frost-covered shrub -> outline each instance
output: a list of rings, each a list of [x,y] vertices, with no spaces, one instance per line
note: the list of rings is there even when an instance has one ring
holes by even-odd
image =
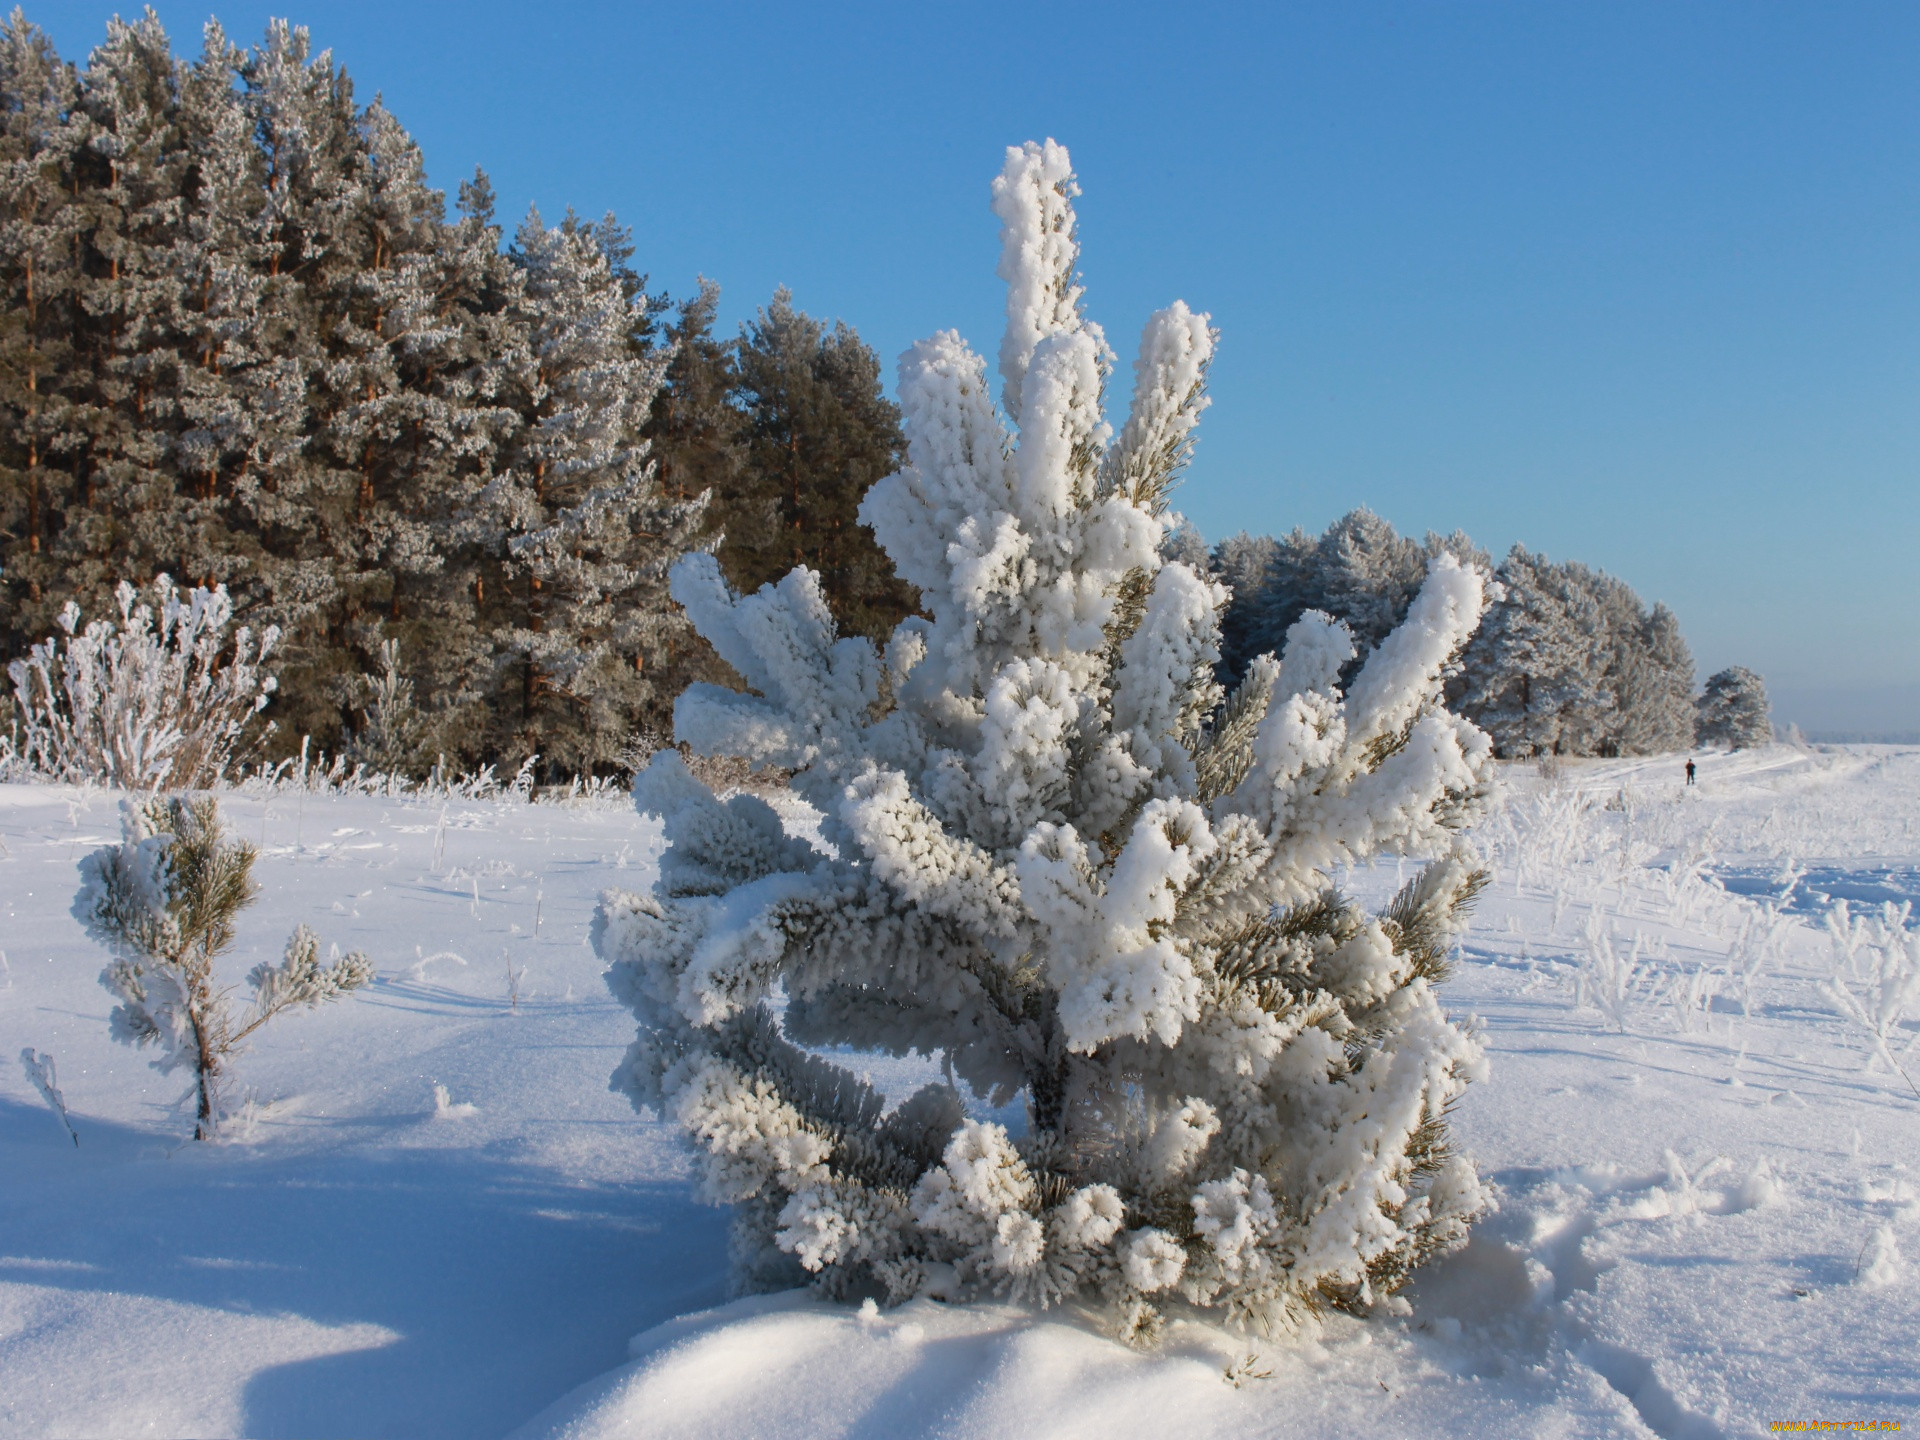
[[[1881,1061],[1913,1083],[1894,1050],[1908,1012],[1920,1010],[1920,932],[1909,930],[1912,904],[1885,902],[1879,916],[1853,916],[1846,900],[1836,901],[1825,918],[1832,958],[1832,973],[1823,988],[1842,1016],[1858,1025],[1869,1040],[1868,1068]],[[1901,1055],[1910,1054],[1920,1040],[1916,1035],[1902,1048]]]
[[[70,602],[58,617],[64,634],[32,646],[29,656],[7,667],[25,727],[20,754],[38,773],[55,778],[137,789],[206,787],[221,776],[243,751],[253,721],[276,688],[276,680],[261,669],[280,636],[273,626],[256,636],[244,625],[229,635],[233,608],[224,586],[181,594],[166,574],[155,578],[146,601],[125,581],[117,589],[118,621],[95,620],[80,628],[80,609]]]
[[[1596,910],[1590,912],[1586,933],[1586,951],[1584,964],[1575,975],[1575,1006],[1591,1005],[1600,1010],[1619,1033],[1626,1033],[1638,982],[1643,974],[1641,961],[1644,939],[1637,931],[1624,951],[1619,938]]]
[[[1485,736],[1438,705],[1438,681],[1481,615],[1482,579],[1447,555],[1437,557],[1407,617],[1338,688],[1355,648],[1347,629],[1319,614],[1295,623],[1282,658],[1256,657],[1231,697],[1214,684],[1223,588],[1162,554],[1168,488],[1188,453],[1216,337],[1204,317],[1177,303],[1146,323],[1127,422],[1113,435],[1100,410],[1111,359],[1101,330],[1081,317],[1069,159],[1052,142],[1011,150],[994,190],[1009,297],[997,413],[982,362],[950,331],[915,345],[900,362],[910,459],[869,493],[861,513],[931,617],[905,620],[884,648],[837,633],[816,575],[801,569],[747,597],[731,594],[710,556],[680,562],[672,593],[750,691],[695,685],[677,703],[676,732],[695,751],[781,767],[821,816],[821,846],[792,837],[761,797],[716,798],[666,749],[634,781],[638,809],[663,818],[669,844],[653,894],[607,893],[594,928],[612,988],[640,1017],[639,1037],[614,1079],[640,1105],[677,1117],[703,1156],[705,1194],[735,1207],[738,1277],[750,1289],[814,1280],[829,1295],[1104,1297],[1123,1335],[1150,1338],[1170,1300],[1281,1328],[1328,1304],[1361,1311],[1386,1298],[1424,1258],[1459,1243],[1484,1197],[1471,1163],[1448,1149],[1445,1113],[1484,1062],[1475,1038],[1448,1021],[1433,990],[1481,874],[1451,849],[1451,832],[1475,808],[1490,750]],[[839,1046],[940,1058],[949,1077],[895,1105],[814,1049]],[[1335,890],[1335,869],[1386,852],[1441,855],[1374,917]],[[968,1096],[1025,1110],[1012,1128],[968,1112]]]
[[[26,1077],[55,1113],[76,1148],[79,1144],[79,1137],[72,1124],[65,1099],[58,1083],[56,1062],[50,1053],[42,1054],[27,1046],[21,1051],[20,1058]]]
[[[1734,665],[1709,677],[1696,703],[1695,740],[1699,745],[1725,745],[1732,750],[1767,745],[1773,738],[1769,704],[1763,679],[1753,671]]]
[[[83,860],[74,916],[116,956],[102,973],[101,982],[120,1002],[110,1015],[113,1039],[137,1046],[158,1045],[155,1068],[164,1073],[183,1068],[194,1074],[197,1109],[195,1139],[211,1139],[218,1122],[219,1083],[244,1041],[274,1016],[289,1008],[315,1006],[368,984],[373,974],[369,959],[356,952],[322,966],[318,939],[304,924],[296,928],[278,965],[262,962],[248,974],[253,1004],[236,1016],[213,965],[233,944],[235,917],[258,893],[250,872],[256,855],[250,844],[226,839],[213,798],[162,797],[121,802],[123,843],[97,850]]]

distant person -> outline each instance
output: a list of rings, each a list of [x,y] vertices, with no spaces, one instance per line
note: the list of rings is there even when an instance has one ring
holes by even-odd
[[[1685,769],[1686,785],[1691,786],[1695,783],[1696,763],[1691,757],[1686,762]]]

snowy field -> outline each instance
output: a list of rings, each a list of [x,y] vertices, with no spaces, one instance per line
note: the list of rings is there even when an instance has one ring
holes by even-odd
[[[1674,760],[1575,763],[1556,779],[1509,767],[1494,812],[1472,836],[1496,871],[1445,998],[1483,1024],[1494,1070],[1457,1111],[1459,1134],[1501,1196],[1471,1245],[1417,1282],[1411,1315],[1335,1323],[1287,1344],[1179,1322],[1157,1353],[1136,1355],[1101,1337],[1087,1316],[927,1303],[865,1314],[788,1295],[725,1303],[725,1219],[691,1200],[679,1141],[606,1088],[633,1022],[607,995],[585,933],[599,890],[649,884],[660,834],[624,806],[276,793],[224,797],[231,828],[261,845],[262,898],[245,916],[229,979],[278,952],[298,921],[377,963],[372,989],[264,1029],[237,1068],[225,1141],[196,1146],[182,1084],[108,1041],[101,955],[69,915],[81,855],[118,836],[114,796],[51,786],[0,787],[0,1434],[489,1437],[1068,1435],[1754,1435],[1780,1420],[1920,1421],[1920,1091],[1920,994],[1888,1025],[1897,969],[1881,906],[1920,900],[1920,749],[1807,750],[1708,756],[1689,791]],[[78,1147],[14,1059],[27,1047],[55,1056]],[[1346,882],[1378,902],[1399,878],[1391,863]],[[1857,924],[1840,940],[1827,923],[1837,901]]]

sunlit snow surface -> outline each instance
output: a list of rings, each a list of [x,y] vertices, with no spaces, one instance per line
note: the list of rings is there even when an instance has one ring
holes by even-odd
[[[1446,998],[1484,1023],[1495,1069],[1457,1112],[1458,1134],[1503,1196],[1471,1246],[1418,1283],[1412,1317],[1330,1322],[1319,1335],[1282,1343],[1178,1323],[1158,1353],[1138,1356],[1100,1338],[1088,1316],[920,1303],[870,1315],[785,1295],[724,1305],[724,1220],[692,1201],[677,1141],[606,1090],[632,1021],[607,998],[584,932],[598,890],[649,884],[659,832],[627,810],[457,802],[434,803],[285,794],[224,800],[234,830],[262,844],[263,899],[245,917],[229,977],[276,953],[296,921],[374,957],[382,978],[362,997],[274,1022],[238,1066],[235,1098],[259,1102],[219,1146],[189,1145],[179,1082],[108,1042],[100,956],[68,915],[79,856],[116,833],[113,797],[39,786],[0,789],[0,1435],[493,1436],[974,1435],[1750,1435],[1777,1419],[1920,1420],[1920,1100],[1834,1012],[1824,909],[1914,896],[1920,865],[1920,750],[1863,748],[1707,757],[1690,792],[1672,759],[1573,765],[1555,786],[1511,768],[1500,815],[1475,833],[1497,868]],[[1574,1004],[1590,914],[1644,949],[1622,1033],[1597,1009]],[[1779,955],[1744,995],[1732,984],[1683,1007],[1690,976],[1724,968],[1741,927],[1798,872]],[[23,1046],[53,1053],[81,1143],[76,1149],[17,1064]],[[1401,873],[1392,862],[1345,882],[1378,903]],[[862,1062],[883,1087],[918,1081],[925,1065]]]

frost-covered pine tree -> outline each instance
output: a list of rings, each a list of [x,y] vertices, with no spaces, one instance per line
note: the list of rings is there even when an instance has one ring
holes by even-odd
[[[1434,992],[1479,874],[1450,845],[1482,786],[1488,739],[1438,705],[1439,675],[1479,620],[1481,576],[1438,556],[1408,614],[1341,691],[1334,678],[1355,652],[1345,627],[1311,614],[1223,700],[1214,678],[1222,587],[1161,554],[1168,488],[1188,455],[1216,337],[1205,318],[1177,302],[1148,320],[1135,366],[1131,412],[1116,436],[1101,415],[1111,356],[1100,329],[1082,317],[1069,157],[1051,141],[1011,150],[993,189],[1009,293],[997,412],[983,362],[951,331],[918,343],[900,361],[909,462],[873,488],[860,512],[931,617],[904,620],[884,648],[837,634],[817,576],[803,568],[747,597],[730,593],[709,556],[680,562],[672,591],[749,691],[693,686],[676,707],[677,733],[694,750],[782,767],[821,816],[819,845],[790,835],[763,799],[713,796],[666,750],[634,782],[637,807],[663,818],[669,845],[652,895],[608,892],[594,928],[613,989],[640,1017],[639,1037],[614,1079],[640,1105],[677,1117],[704,1158],[705,1194],[735,1207],[738,1275],[746,1288],[814,1281],[828,1294],[1103,1298],[1123,1336],[1150,1339],[1170,1301],[1281,1329],[1328,1305],[1362,1311],[1385,1300],[1418,1262],[1459,1242],[1484,1199],[1471,1162],[1449,1150],[1445,1114],[1484,1063],[1474,1036],[1449,1021]],[[947,1077],[895,1105],[816,1051],[833,1045],[939,1058]],[[1438,855],[1378,917],[1335,888],[1338,868],[1385,852]],[[1022,1119],[1004,1125],[979,1110],[1018,1102]]]
[[[1278,647],[1267,642],[1266,610],[1256,613],[1256,602],[1266,599],[1279,572],[1296,573],[1298,565],[1285,565],[1283,542],[1266,535],[1255,536],[1243,530],[1227,536],[1213,548],[1210,573],[1228,590],[1229,601],[1220,618],[1222,660],[1218,670],[1224,683],[1237,683],[1255,656]],[[1297,528],[1289,538],[1297,552],[1302,542],[1310,549],[1311,541]]]
[[[62,583],[64,564],[55,554],[64,516],[84,491],[74,470],[72,406],[59,381],[74,364],[73,340],[83,275],[78,257],[70,159],[80,139],[73,116],[78,84],[73,68],[61,60],[47,36],[16,13],[0,23],[0,217],[0,641],[12,652],[46,631],[69,597]]]
[[[1614,577],[1593,571],[1602,598],[1609,655],[1605,686],[1612,702],[1605,716],[1600,754],[1631,755],[1671,752],[1690,748],[1693,736],[1693,661],[1673,611],[1658,602],[1649,611],[1629,586]]]
[[[120,1002],[109,1017],[113,1039],[136,1046],[156,1045],[160,1053],[153,1065],[163,1073],[185,1068],[194,1076],[195,1140],[212,1140],[219,1120],[220,1082],[249,1035],[287,1009],[318,1006],[368,984],[374,973],[366,956],[356,952],[321,965],[318,938],[303,924],[294,929],[279,965],[262,962],[247,974],[254,1001],[244,1014],[233,1014],[229,989],[219,983],[213,964],[234,943],[236,918],[258,893],[251,874],[256,852],[246,842],[227,839],[213,797],[155,796],[121,802],[123,843],[96,851],[80,862],[81,884],[72,913],[114,956],[100,981]]]
[[[1427,556],[1416,541],[1399,535],[1391,524],[1363,505],[1335,522],[1317,543],[1311,580],[1312,606],[1345,620],[1362,647],[1377,644],[1404,616],[1425,576]]]
[[[1459,530],[1445,537],[1429,532],[1423,543],[1398,535],[1391,524],[1363,506],[1337,520],[1318,538],[1298,528],[1280,539],[1237,534],[1220,543],[1213,555],[1213,572],[1230,590],[1230,599],[1222,620],[1222,679],[1236,682],[1253,655],[1282,649],[1289,627],[1310,609],[1325,613],[1346,624],[1360,649],[1370,649],[1404,619],[1434,556],[1443,552],[1488,573],[1492,562]]]
[[[1212,562],[1211,553],[1202,534],[1191,521],[1175,512],[1169,512],[1167,533],[1160,547],[1162,562],[1179,562],[1201,576],[1210,573]]]
[[[1457,708],[1487,730],[1502,757],[1592,753],[1599,713],[1610,703],[1604,687],[1606,660],[1597,598],[1570,580],[1568,570],[1516,544],[1496,573],[1504,593],[1464,655]]]
[[[1724,745],[1733,750],[1763,746],[1772,740],[1770,708],[1762,676],[1744,667],[1732,665],[1709,678],[1696,702],[1695,741],[1701,745]]]
[[[742,588],[756,587],[802,565],[820,572],[842,630],[881,639],[915,607],[915,597],[857,518],[859,506],[873,484],[897,468],[903,449],[900,411],[883,393],[881,360],[844,321],[829,326],[797,308],[783,286],[743,329],[733,351],[735,380],[731,400],[743,417],[744,464],[732,490],[716,493],[717,520],[726,537],[717,552],[725,575]]]
[[[610,216],[599,228],[568,220],[549,228],[534,210],[520,226],[512,253],[524,282],[529,331],[517,363],[527,419],[503,473],[487,491],[506,560],[501,583],[507,597],[496,635],[506,705],[517,709],[517,732],[504,748],[543,755],[550,766],[577,773],[615,756],[647,709],[667,706],[652,684],[671,639],[686,626],[664,596],[667,564],[699,541],[707,495],[673,499],[662,493],[643,431],[669,358],[657,348],[642,353],[634,342],[649,310],[645,293],[628,294],[611,249],[625,242]]]

